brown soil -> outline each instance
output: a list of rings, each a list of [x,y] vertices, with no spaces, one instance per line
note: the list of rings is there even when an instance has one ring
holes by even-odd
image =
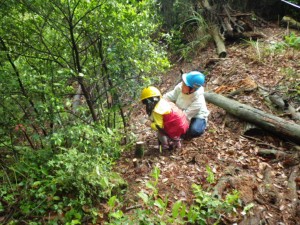
[[[217,190],[222,197],[227,193],[235,189],[240,192],[241,206],[234,217],[223,217],[221,223],[226,224],[283,224],[287,225],[300,224],[299,157],[291,163],[287,162],[283,159],[262,157],[257,154],[260,149],[272,149],[279,150],[289,153],[294,144],[286,141],[281,137],[274,136],[265,131],[254,129],[252,133],[245,135],[245,127],[246,123],[226,113],[223,109],[208,103],[210,113],[207,131],[200,137],[188,142],[184,141],[181,150],[158,152],[155,133],[144,124],[147,118],[142,106],[138,105],[132,118],[131,125],[132,132],[136,134],[139,141],[146,142],[146,149],[144,157],[138,160],[138,165],[134,167],[134,149],[125,152],[115,167],[127,181],[129,185],[125,200],[128,207],[137,204],[140,200],[136,193],[147,189],[145,183],[151,179],[151,172],[156,165],[161,171],[158,187],[160,197],[169,196],[170,207],[177,199],[192,205],[194,197],[191,186],[193,184],[201,185],[204,189]],[[270,44],[282,41],[287,30],[282,28],[274,27],[259,30],[266,38],[259,40],[259,47],[255,40],[250,44],[245,42],[235,43],[227,43],[227,58],[218,60],[213,45],[198,53],[196,57],[189,63],[178,63],[161,79],[165,82],[160,87],[163,93],[173,88],[180,76],[180,68],[184,71],[201,70],[207,75],[206,91],[212,90],[224,95],[237,90],[242,86],[246,87],[232,98],[236,100],[289,120],[291,119],[284,112],[280,112],[266,101],[259,89],[263,88],[269,92],[277,90],[284,96],[288,96],[286,90],[295,89],[294,84],[299,83],[300,65],[300,52],[291,49],[280,52],[270,52]],[[214,184],[208,184],[206,166],[210,167],[214,173],[216,181]],[[245,216],[240,213],[243,207],[252,202],[254,206]],[[300,103],[293,98],[288,98],[289,102],[297,109]],[[280,87],[289,87],[285,89]]]

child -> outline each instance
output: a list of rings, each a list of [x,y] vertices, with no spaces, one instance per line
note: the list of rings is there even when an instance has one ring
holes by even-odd
[[[143,89],[141,95],[140,99],[146,107],[146,111],[151,121],[151,128],[157,131],[158,138],[160,145],[164,149],[171,149],[172,147],[179,148],[181,147],[180,138],[183,134],[185,134],[189,127],[189,122],[186,117],[184,113],[173,103],[166,100],[162,98],[160,91],[156,87],[150,86]],[[174,146],[171,145],[170,141],[172,141]]]

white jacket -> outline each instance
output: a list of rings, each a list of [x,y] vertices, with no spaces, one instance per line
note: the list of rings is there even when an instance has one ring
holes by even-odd
[[[173,90],[163,95],[163,98],[170,101],[174,102],[181,110],[183,110],[189,120],[193,118],[201,118],[207,120],[209,113],[208,109],[207,108],[204,96],[204,88],[200,87],[198,90],[193,93],[188,95],[182,93],[182,83],[179,83]]]

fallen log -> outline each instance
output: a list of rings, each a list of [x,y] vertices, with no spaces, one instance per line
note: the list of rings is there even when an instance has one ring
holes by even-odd
[[[222,38],[219,33],[219,29],[217,25],[213,25],[211,29],[211,34],[215,42],[217,49],[217,53],[220,59],[221,58],[225,58],[227,55],[226,48],[223,40],[222,39]]]
[[[240,103],[239,102],[225,97],[221,95],[217,94],[213,92],[205,92],[205,98],[208,102],[218,106],[222,108],[231,114],[239,118],[254,124],[261,128],[266,130],[277,135],[282,138],[300,144],[300,125],[296,124],[273,115],[260,110],[254,108],[248,105]]]
[[[297,21],[290,17],[286,16],[285,15],[282,19],[282,23],[286,24],[290,27],[298,29],[300,28],[300,22]]]
[[[217,51],[219,58],[225,58],[227,55],[226,48],[223,40],[220,34],[219,30],[219,26],[217,25],[213,19],[210,19],[208,23],[209,23],[211,28],[209,32],[213,38],[216,45]],[[203,0],[200,2],[205,10],[207,10],[208,15],[211,15],[207,18],[212,18],[217,17],[217,16],[214,11],[208,0]]]

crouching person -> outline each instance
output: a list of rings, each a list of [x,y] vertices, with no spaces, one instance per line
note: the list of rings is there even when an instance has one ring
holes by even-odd
[[[146,107],[146,111],[149,118],[151,122],[151,128],[157,131],[158,141],[159,139],[160,150],[163,149],[181,148],[180,137],[185,134],[189,127],[189,122],[184,113],[173,103],[163,99],[161,93],[156,87],[150,86],[143,89],[141,95],[140,99]]]

